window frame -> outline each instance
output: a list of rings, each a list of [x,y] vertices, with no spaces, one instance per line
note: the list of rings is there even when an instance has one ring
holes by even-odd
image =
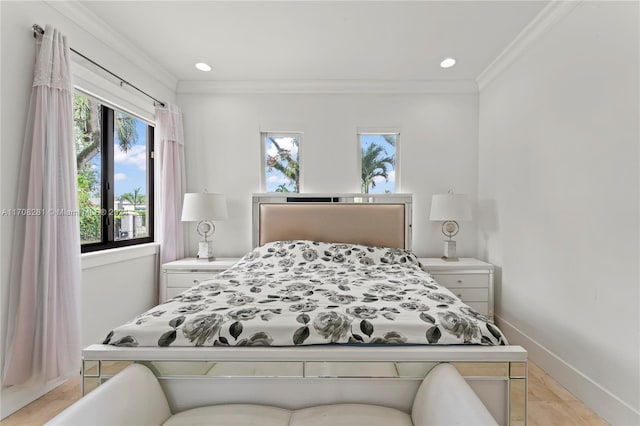
[[[260,131],[261,161],[261,170],[260,174],[261,186],[261,192],[266,193],[279,193],[275,191],[267,191],[267,163],[266,140],[267,136],[276,137],[299,137],[299,143],[297,156],[298,168],[298,191],[294,192],[289,192],[293,194],[302,193],[303,180],[302,165],[302,141],[304,138],[304,133],[300,131]]]
[[[361,136],[372,136],[395,135],[396,139],[394,157],[394,189],[392,194],[396,194],[401,193],[400,176],[400,150],[401,130],[394,128],[373,129],[369,128],[363,129],[358,128],[356,136],[357,154],[358,163],[357,166],[359,182],[358,183],[358,193],[367,194],[385,194],[383,193],[366,193],[362,191],[362,145]]]
[[[106,102],[81,90],[75,89],[77,94],[92,97],[101,103],[101,139],[100,143],[101,165],[101,174],[100,193],[102,214],[100,222],[101,232],[101,242],[81,243],[81,253],[86,253],[154,242],[154,126],[147,121],[130,112],[115,108]],[[114,168],[115,118],[116,112],[126,113],[147,124],[146,142],[147,208],[147,236],[138,238],[116,240],[114,235],[115,219]]]

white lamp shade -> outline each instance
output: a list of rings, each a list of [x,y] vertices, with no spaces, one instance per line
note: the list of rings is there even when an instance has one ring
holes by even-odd
[[[433,194],[430,215],[430,220],[437,221],[457,221],[472,220],[472,214],[471,205],[466,195],[462,194]]]
[[[226,199],[223,194],[211,193],[185,193],[184,197],[181,221],[188,221],[215,220],[227,220],[227,210]]]

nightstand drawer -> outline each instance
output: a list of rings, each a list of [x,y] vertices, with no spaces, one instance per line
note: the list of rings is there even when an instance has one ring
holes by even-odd
[[[482,287],[487,288],[489,285],[489,274],[487,273],[483,274],[477,273],[459,274],[461,273],[451,274],[440,274],[431,272],[431,274],[437,282],[449,288],[465,288]]]
[[[489,294],[488,288],[448,288],[451,292],[463,301],[468,304],[470,302],[488,302],[489,298]]]
[[[422,268],[426,271],[440,284],[448,289],[465,303],[480,313],[486,316],[493,322],[494,310],[494,269],[493,265],[474,258],[461,258],[456,262],[450,262],[437,258],[419,258]]]
[[[186,258],[163,264],[161,269],[162,273],[159,290],[159,301],[161,303],[195,285],[199,282],[212,278],[228,269],[238,262],[239,258],[220,258],[207,262],[198,260],[194,258]]]
[[[197,282],[207,279],[216,275],[222,271],[209,271],[205,272],[186,272],[184,273],[180,272],[166,273],[167,287],[172,287],[189,288],[197,284]]]

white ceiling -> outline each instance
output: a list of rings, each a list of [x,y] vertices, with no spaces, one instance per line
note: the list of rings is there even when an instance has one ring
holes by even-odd
[[[350,79],[407,81],[414,80],[444,80],[475,79],[506,47],[548,2],[541,1],[323,1],[86,1],[81,4],[180,81],[199,80],[318,80]],[[459,62],[454,68],[446,70],[439,68],[440,61],[447,56],[455,57]],[[196,62],[207,62],[214,68],[210,73],[204,73],[193,68]]]

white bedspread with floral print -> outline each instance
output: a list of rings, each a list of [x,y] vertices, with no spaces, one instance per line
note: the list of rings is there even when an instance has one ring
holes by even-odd
[[[230,269],[210,279],[204,280],[188,290],[110,332],[103,343],[119,346],[282,346],[325,344],[464,344],[503,345],[507,343],[505,337],[488,319],[465,304],[421,269],[415,255],[407,250],[305,241],[280,241],[266,244],[249,253]]]

